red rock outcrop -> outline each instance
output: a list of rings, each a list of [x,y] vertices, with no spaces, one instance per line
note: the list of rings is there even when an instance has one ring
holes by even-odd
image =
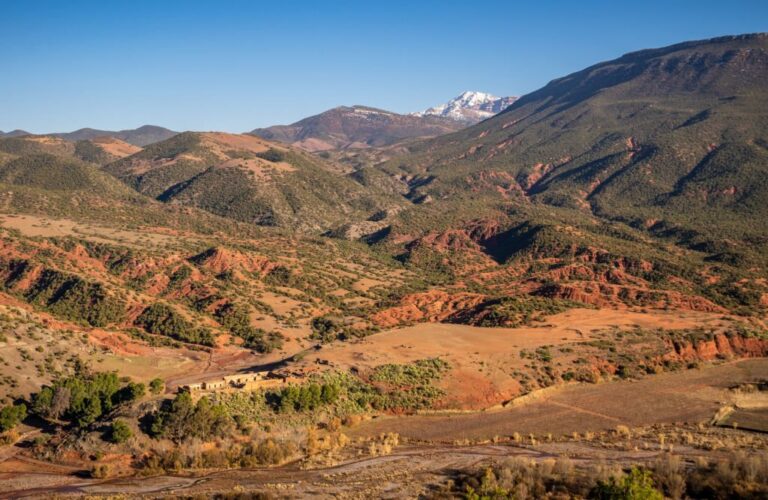
[[[666,341],[668,352],[663,356],[664,360],[685,362],[700,361],[709,361],[724,357],[729,358],[764,357],[768,356],[768,339],[735,335],[728,335],[724,333],[714,334],[713,339],[695,342],[687,341]]]
[[[400,305],[378,312],[371,319],[374,324],[384,327],[390,327],[405,323],[424,321],[440,322],[445,320],[459,312],[467,310],[475,307],[486,299],[485,295],[470,293],[458,293],[452,294],[444,291],[433,290],[426,292],[408,295],[402,299]]]
[[[671,307],[677,309],[691,310],[705,312],[726,312],[725,309],[702,297],[693,295],[688,295],[675,291],[650,289],[639,287],[596,282],[575,282],[571,283],[556,283],[538,291],[537,294],[553,298],[565,299],[600,306],[634,305],[657,308]]]
[[[265,257],[256,255],[248,255],[232,250],[220,247],[214,247],[192,259],[199,266],[213,273],[218,274],[229,271],[240,270],[262,274],[266,274],[280,265]]]

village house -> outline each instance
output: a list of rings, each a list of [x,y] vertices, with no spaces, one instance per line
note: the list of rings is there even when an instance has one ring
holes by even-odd
[[[283,386],[292,383],[297,383],[301,381],[300,377],[291,376],[269,372],[252,372],[248,373],[240,373],[221,377],[223,378],[209,380],[197,383],[193,383],[182,386],[181,389],[194,393],[213,391],[236,390],[242,390],[247,389],[252,390]]]

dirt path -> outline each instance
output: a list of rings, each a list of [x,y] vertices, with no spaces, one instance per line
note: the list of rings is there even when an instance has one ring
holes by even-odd
[[[576,412],[615,422],[615,423],[620,424],[622,423],[622,420],[605,414],[589,410],[565,403],[553,401],[550,401],[550,404]]]

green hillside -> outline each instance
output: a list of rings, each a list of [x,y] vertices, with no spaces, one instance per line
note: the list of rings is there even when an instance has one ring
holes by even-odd
[[[164,202],[198,207],[218,215],[257,225],[278,226],[316,232],[326,230],[351,220],[364,220],[379,210],[401,203],[398,198],[386,195],[377,188],[367,189],[344,175],[335,167],[311,155],[271,144],[257,137],[215,133],[188,133],[149,146],[140,152],[106,166],[105,170],[140,192]]]
[[[391,176],[408,177],[409,198],[416,200],[425,196],[458,208],[476,203],[508,210],[510,205],[524,211],[537,204],[580,211],[586,216],[621,222],[658,236],[670,236],[693,245],[735,239],[765,248],[768,225],[765,175],[768,170],[768,36],[746,35],[684,44],[632,53],[561,78],[519,100],[506,111],[473,127],[412,146],[411,155],[392,160],[382,167]]]

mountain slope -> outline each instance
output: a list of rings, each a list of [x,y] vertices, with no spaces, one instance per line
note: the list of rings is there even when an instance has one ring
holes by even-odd
[[[420,117],[400,114],[363,106],[341,106],[304,119],[290,125],[276,126],[254,130],[250,133],[266,139],[292,144],[308,151],[319,151],[333,149],[377,147],[386,146],[407,139],[436,136],[457,130],[462,127],[453,120],[440,117]]]
[[[25,135],[27,136],[20,136],[0,138],[0,164],[3,158],[13,158],[22,155],[44,153],[72,157],[74,154],[75,147],[73,143],[57,137],[49,136]]]
[[[168,140],[148,146],[140,152],[106,166],[105,170],[140,192],[164,202],[199,207],[218,215],[253,224],[283,226],[312,231],[325,230],[351,220],[364,220],[379,210],[390,207],[399,201],[374,190],[367,190],[342,174],[333,166],[311,155],[273,144],[254,136],[219,133],[196,133],[186,132]]]
[[[109,136],[102,136],[87,140],[80,140],[76,142],[74,154],[81,160],[100,165],[104,165],[139,152],[142,148]]]
[[[376,242],[415,267],[439,272],[449,282],[466,277],[477,286],[510,273],[516,278],[496,286],[546,295],[603,303],[614,301],[636,303],[637,297],[675,291],[704,296],[728,308],[744,306],[754,311],[768,304],[768,182],[768,36],[762,34],[719,38],[632,53],[561,78],[522,98],[501,114],[456,133],[409,145],[410,153],[356,173],[372,177],[375,170],[400,183],[407,197],[421,204],[399,214]]]
[[[110,131],[87,128],[80,129],[69,133],[55,133],[50,135],[71,141],[90,140],[106,136],[112,137],[136,146],[141,147],[168,139],[179,133],[162,127],[149,125],[145,125],[136,129],[130,129],[118,131]]]
[[[436,198],[476,192],[498,201],[511,197],[584,211],[588,214],[664,230],[692,230],[734,236],[767,236],[768,216],[763,207],[768,198],[765,184],[768,112],[768,36],[754,35],[685,43],[666,48],[636,52],[564,77],[522,98],[499,115],[476,126],[411,148],[416,156],[392,161],[391,173],[403,166],[413,174],[432,178],[420,191]],[[695,217],[687,210],[696,207]]]
[[[481,92],[465,91],[460,95],[443,104],[429,108],[423,111],[412,113],[413,116],[439,116],[470,124],[474,124],[491,117],[506,109],[516,101],[518,97],[499,97],[489,94]]]
[[[126,189],[112,178],[94,167],[78,160],[64,158],[50,154],[41,153],[26,155],[7,162],[0,167],[0,183],[24,186],[55,191],[88,191],[97,193],[108,198],[131,195],[130,191]]]

